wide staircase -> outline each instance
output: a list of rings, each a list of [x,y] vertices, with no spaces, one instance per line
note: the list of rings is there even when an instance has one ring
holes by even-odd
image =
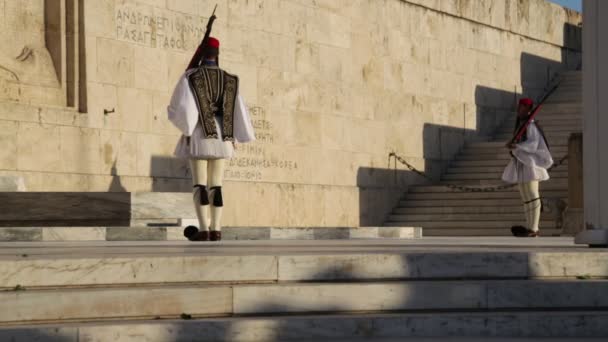
[[[492,141],[471,143],[467,145],[450,166],[437,184],[411,187],[386,221],[386,226],[411,226],[422,227],[424,236],[502,236],[510,235],[510,226],[524,224],[523,208],[518,191],[514,188],[482,192],[463,191],[445,186],[452,185],[476,188],[481,188],[505,185],[501,180],[502,172],[511,158],[504,146],[512,136],[515,123],[515,115],[504,122]],[[581,76],[580,70],[562,73],[560,87],[550,96],[536,118],[544,130],[556,163],[568,154],[568,141],[570,134],[582,131]],[[543,213],[540,226],[542,235],[547,236],[560,235],[562,220],[561,215],[567,204],[568,190],[568,163],[566,159],[563,164],[555,167],[550,173],[551,180],[541,183],[541,194],[546,209]]]
[[[607,253],[574,246],[571,239],[561,238],[528,239],[429,238],[421,240],[392,240],[224,242],[220,244],[191,244],[174,242],[86,243],[0,243],[0,341],[23,342],[130,342],[134,341],[159,342],[226,341],[230,342],[345,341],[422,341],[417,338],[434,338],[426,341],[453,341],[453,337],[465,337],[461,341],[518,341],[524,337],[534,341],[582,341],[590,337],[608,337],[608,280]]]

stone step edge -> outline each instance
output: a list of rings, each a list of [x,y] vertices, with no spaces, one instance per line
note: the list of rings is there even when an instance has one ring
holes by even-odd
[[[343,286],[348,287],[383,285],[432,285],[432,286],[449,284],[451,286],[462,284],[490,285],[496,283],[526,284],[527,287],[532,283],[549,285],[559,283],[563,285],[567,283],[575,284],[594,283],[605,283],[608,288],[608,276],[560,276],[558,277],[502,277],[482,278],[478,277],[468,278],[457,277],[419,278],[358,278],[354,280],[346,279],[309,280],[305,279],[285,280],[280,279],[254,280],[201,281],[141,283],[86,284],[80,285],[24,286],[19,285],[15,287],[0,287],[0,296],[8,294],[18,294],[24,296],[31,294],[54,294],[62,291],[74,293],[92,291],[119,290],[133,291],[138,290],[162,290],[191,289],[242,288],[309,287],[316,287],[327,288]],[[608,312],[608,299],[606,308]]]
[[[39,242],[66,241],[186,241],[183,232],[185,226],[192,225],[198,226],[198,220],[182,219],[174,226],[167,225],[151,226],[109,227],[0,227],[0,241],[26,241]],[[422,237],[422,227],[417,227],[409,226],[405,227],[222,227],[222,240],[329,240],[352,239],[416,239]]]
[[[453,310],[470,311],[527,310],[552,308],[567,311],[598,310],[608,310],[608,299],[602,299],[602,294],[608,287],[608,280],[449,280],[423,281],[358,283],[322,283],[198,286],[169,285],[160,287],[126,287],[20,291],[16,295],[9,291],[0,292],[0,298],[9,310],[0,312],[0,323],[20,323],[86,319],[148,317],[156,315],[175,316],[185,313],[214,317],[231,315],[290,314],[371,312],[379,313],[429,310],[438,311]],[[150,300],[149,296],[173,304],[169,306],[146,303]],[[108,301],[131,302],[129,307],[105,305]],[[531,299],[526,291],[544,294]],[[80,309],[74,308],[73,303],[85,304]],[[415,293],[419,294],[415,298],[410,296]],[[369,293],[360,297],[359,293]]]
[[[297,341],[366,340],[381,338],[429,337],[434,338],[461,336],[484,338],[528,338],[605,337],[608,333],[608,311],[584,312],[558,312],[550,311],[504,312],[499,311],[486,313],[467,312],[439,313],[333,314],[311,316],[307,315],[209,318],[141,320],[106,320],[97,322],[4,327],[0,327],[0,340],[31,341],[35,336],[65,342],[75,342],[92,340],[103,341],[112,336],[114,342],[130,342],[134,334],[149,342],[165,342],[169,340],[183,340],[194,341],[205,335],[209,340],[239,342]]]
[[[259,254],[249,251],[244,254],[228,255],[168,255],[150,256],[149,252],[142,254],[83,255],[79,257],[72,254],[22,257],[12,254],[0,260],[0,286],[5,289],[40,287],[83,286],[120,284],[165,283],[169,280],[174,283],[224,283],[229,281],[250,282],[262,282],[307,281],[312,282],[373,280],[424,279],[543,279],[582,277],[608,277],[608,270],[605,266],[608,255],[605,251],[590,253],[584,250],[568,249],[529,251],[497,248],[491,244],[478,251],[448,249],[434,253],[432,248],[423,246],[411,251],[398,247],[380,252],[363,248],[356,250],[329,250],[307,255],[305,250],[273,255]],[[201,265],[206,269],[201,273]]]

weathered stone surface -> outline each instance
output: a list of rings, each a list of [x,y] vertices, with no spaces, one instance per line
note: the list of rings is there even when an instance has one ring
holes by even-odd
[[[78,342],[79,338],[79,330],[75,327],[55,327],[43,328],[39,327],[35,328],[28,328],[0,329],[0,339],[9,341],[22,342],[30,341],[35,342]]]
[[[26,191],[25,183],[23,177],[15,176],[0,176],[0,191],[5,192],[21,192]]]
[[[2,150],[0,152],[0,164],[4,170],[17,170],[17,145],[18,147],[17,141],[18,123],[13,121],[0,121],[0,145],[3,146]],[[2,189],[1,185],[0,189]]]
[[[3,310],[0,314],[0,321],[4,323],[67,319],[119,318],[128,317],[153,317],[163,315],[178,316],[183,313],[198,315],[226,314],[232,312],[232,289],[228,287],[200,287],[188,288],[174,287],[172,288],[149,288],[144,291],[134,288],[105,289],[101,291],[88,289],[64,291],[53,291],[53,300],[49,302],[49,293],[45,291],[6,291],[0,292],[0,297],[5,306],[13,309]]]
[[[162,241],[167,240],[167,233],[166,228],[162,227],[107,227],[106,230],[106,235],[105,237],[107,241]]]
[[[42,228],[0,228],[0,241],[42,241]]]
[[[140,192],[131,194],[132,212],[132,219],[154,219],[173,218],[177,219],[182,218],[196,218],[193,201],[191,193],[161,193]]]
[[[381,254],[355,255],[299,256],[282,256],[279,260],[279,272],[281,280],[290,281],[309,279],[358,279],[411,278],[428,278],[440,276],[454,278],[485,276],[505,274],[524,277],[529,274],[526,254],[512,253],[505,254],[497,253],[442,253],[438,254],[434,253],[420,254],[393,255]],[[548,270],[543,274],[554,274],[555,270]],[[556,261],[556,263],[562,265],[563,263]]]
[[[222,230],[222,238],[228,240],[258,240],[271,239],[272,235],[272,228],[266,227],[223,227]]]
[[[129,193],[105,193],[35,192],[0,192],[0,225],[5,227],[78,226],[129,225],[131,204]]]
[[[584,212],[582,208],[569,208],[565,210],[564,216],[563,231],[564,235],[573,236],[584,230]]]
[[[237,318],[205,319],[189,321],[165,321],[161,322],[139,321],[130,323],[98,324],[85,324],[66,326],[15,328],[0,329],[0,338],[17,342],[48,341],[75,342],[84,340],[122,342],[132,341],[133,336],[139,336],[150,342],[177,341],[189,341],[198,339],[202,336],[214,341],[254,342],[279,341],[327,340],[342,340],[346,337],[350,341],[366,341],[372,338],[378,341],[394,342],[404,338],[425,337],[425,341],[433,341],[439,338],[449,338],[455,341],[486,341],[491,338],[532,340],[541,342],[554,340],[557,335],[566,342],[583,341],[600,341],[608,332],[608,317],[605,313],[579,312],[547,312],[519,313],[451,313],[374,315],[368,314],[354,317],[350,315],[334,315],[323,317]],[[454,339],[455,335],[468,337],[465,339]]]
[[[10,261],[4,260],[0,262],[0,287],[7,288],[14,288],[17,284],[25,287],[32,286],[56,286],[106,284],[119,283],[123,284],[164,283],[170,277],[172,282],[239,281],[271,281],[277,279],[277,261],[275,256],[256,256],[250,255],[245,257],[235,256],[224,257],[208,256],[204,257],[188,256],[166,258],[162,257],[131,258],[125,257],[73,259],[67,258],[56,258],[52,260],[29,260],[25,258],[17,261]]]
[[[213,31],[222,39],[221,66],[241,77],[241,93],[249,106],[258,141],[240,146],[226,173],[225,226],[287,226],[342,227],[381,224],[405,188],[421,181],[401,169],[395,178],[386,165],[387,151],[395,150],[435,177],[466,141],[489,135],[510,109],[515,94],[544,88],[548,68],[552,72],[575,66],[580,58],[580,15],[540,0],[446,4],[442,1],[390,0],[379,4],[371,2],[323,1],[273,1],[236,2],[218,7],[218,21]],[[211,5],[194,1],[128,0],[103,0],[67,6],[35,0],[27,0],[22,7],[5,1],[0,42],[9,49],[0,55],[0,118],[8,121],[2,125],[0,163],[3,171],[10,170],[25,178],[31,191],[190,191],[186,164],[171,157],[179,134],[167,119],[166,108],[173,88],[202,36]],[[85,105],[66,110],[27,105],[33,103],[65,105],[72,91]],[[28,47],[33,54],[21,61],[16,58]],[[379,171],[368,180],[368,170]]]
[[[42,241],[93,241],[106,240],[106,227],[45,227],[42,229]]]
[[[39,227],[34,229],[41,232],[43,241],[164,241],[187,241],[183,234],[184,224],[198,226],[198,220],[182,220],[180,224],[171,219],[145,219],[131,221],[131,227]],[[312,228],[244,227],[222,227],[223,240],[334,240],[357,239],[414,239],[422,237],[421,228],[409,227],[359,227],[347,228],[325,227]],[[6,227],[5,232],[12,232],[4,237],[5,241],[29,240],[34,230],[28,228]]]
[[[422,282],[418,283],[388,284],[364,284],[322,285],[324,284],[269,286],[247,286],[234,288],[234,314],[313,312],[381,311],[430,309],[453,309],[460,308],[477,309],[487,307],[484,285],[474,283],[429,283]]]

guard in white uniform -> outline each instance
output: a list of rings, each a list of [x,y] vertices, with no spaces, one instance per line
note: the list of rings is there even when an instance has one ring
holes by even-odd
[[[247,108],[239,93],[239,80],[237,76],[228,73],[218,67],[219,43],[217,39],[210,37],[203,63],[200,67],[187,70],[177,83],[168,110],[169,120],[183,133],[175,149],[175,156],[189,159],[193,178],[195,207],[199,221],[200,231],[195,227],[188,227],[184,233],[191,240],[204,241],[208,240],[217,241],[221,240],[221,216],[223,204],[222,186],[225,163],[225,159],[231,159],[235,153],[235,143],[247,143],[255,140],[254,131]]]
[[[512,158],[504,171],[502,178],[505,182],[512,183],[517,183],[524,205],[527,227],[516,226],[512,228],[512,235],[520,237],[535,237],[539,235],[539,226],[542,204],[539,192],[539,182],[549,180],[547,169],[554,163],[546,140],[542,131],[533,119],[527,127],[525,132],[517,142],[507,144],[511,154]],[[518,108],[518,117],[516,125],[516,130],[524,123],[528,120],[533,104],[531,99],[525,98],[520,100]]]

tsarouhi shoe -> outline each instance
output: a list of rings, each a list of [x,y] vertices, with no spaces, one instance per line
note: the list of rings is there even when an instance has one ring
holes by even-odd
[[[208,241],[209,239],[209,233],[207,230],[203,230],[199,231],[198,227],[193,226],[189,226],[184,229],[184,236],[189,239],[187,240],[194,241]]]
[[[537,237],[539,236],[539,232],[528,229],[524,227],[518,226],[514,226],[516,227],[512,227],[512,232],[515,237]],[[519,228],[524,228],[522,229]]]
[[[525,233],[521,235],[516,236],[519,237],[538,237],[540,236],[538,231],[534,231],[529,229],[527,229]]]
[[[512,226],[511,229],[512,235],[517,237],[522,235],[525,234],[528,229],[525,227],[521,226],[517,225],[519,226]]]
[[[221,231],[217,231],[213,230],[210,233],[210,241],[221,241]]]

